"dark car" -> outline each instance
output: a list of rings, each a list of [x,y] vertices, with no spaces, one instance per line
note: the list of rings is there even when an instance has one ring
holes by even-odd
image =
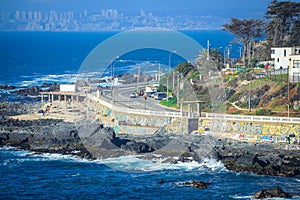
[[[154,97],[152,95],[156,93],[157,92],[146,92],[146,95],[149,97]]]
[[[162,100],[166,98],[167,98],[167,94],[163,92],[161,92],[157,93],[157,95],[155,97],[156,100]]]

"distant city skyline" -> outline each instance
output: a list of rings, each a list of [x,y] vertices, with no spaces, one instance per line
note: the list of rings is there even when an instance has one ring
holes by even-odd
[[[13,0],[15,1],[7,0],[0,0],[0,11],[13,11],[17,10],[34,11],[47,11],[51,10],[66,11],[82,11],[86,9],[90,11],[99,11],[102,9],[116,9],[123,12],[135,13],[142,9],[148,12],[154,12],[155,14],[166,15],[175,15],[179,14],[192,15],[204,14],[205,15],[209,14],[217,16],[221,16],[234,17],[236,14],[239,17],[262,17],[267,9],[267,6],[270,0],[215,0],[187,0],[183,1],[165,0],[113,0],[91,0],[87,1],[77,0]]]
[[[160,16],[155,15],[151,12],[147,12],[141,9],[136,15],[129,16],[115,9],[100,9],[102,10],[92,12],[88,10],[85,10],[81,12],[75,11],[60,11],[56,10],[44,11],[30,11],[18,10],[10,12],[11,11],[0,11],[0,31],[87,31],[91,32],[98,31],[122,31],[137,28],[151,27],[160,28],[165,28],[175,30],[210,30],[221,29],[222,25],[228,21],[226,18],[209,15],[196,15],[192,16],[184,15],[180,15],[170,16],[172,15]]]
[[[158,0],[89,0],[89,1],[75,0],[0,0],[0,31],[121,31],[143,27],[148,27],[165,28],[175,30],[210,30],[221,29],[224,23],[229,23],[231,17],[240,18],[263,18],[270,0],[229,0],[225,1],[221,0],[194,0],[176,1],[166,0],[162,1]]]

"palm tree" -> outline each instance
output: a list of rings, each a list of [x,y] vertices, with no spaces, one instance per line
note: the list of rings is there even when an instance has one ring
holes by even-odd
[[[204,63],[208,60],[209,60],[210,55],[208,50],[207,49],[203,49],[201,52],[201,54],[199,54],[196,60],[196,62],[198,65],[202,65]]]

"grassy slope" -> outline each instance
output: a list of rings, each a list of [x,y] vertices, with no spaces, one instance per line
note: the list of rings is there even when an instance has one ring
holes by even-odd
[[[300,117],[300,110],[294,110],[293,107],[295,101],[300,101],[300,85],[298,84],[290,83],[289,86],[287,82],[283,82],[278,77],[276,81],[265,78],[261,78],[257,79],[251,81],[251,100],[254,104],[251,109],[251,112],[248,112],[249,88],[250,81],[238,81],[238,79],[235,79],[236,84],[232,87],[232,83],[231,85],[230,82],[226,82],[226,86],[231,88],[231,89],[235,90],[235,94],[228,99],[228,106],[227,113],[235,114],[249,114],[266,115],[283,116],[287,116],[288,91],[288,87],[289,87],[289,97],[292,104],[290,107],[290,116]],[[237,107],[231,104],[234,103]]]

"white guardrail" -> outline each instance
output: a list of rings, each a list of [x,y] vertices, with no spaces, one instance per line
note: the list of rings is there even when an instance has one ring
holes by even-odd
[[[225,114],[207,113],[203,114],[202,112],[202,117],[209,119],[220,119],[227,120],[246,121],[252,121],[269,122],[273,122],[292,123],[296,123],[300,124],[300,118],[282,117],[263,116],[258,116],[240,115],[231,115]]]
[[[99,99],[95,96],[91,94],[87,94],[87,97],[91,100],[95,101],[113,110],[117,110],[116,111],[125,113],[141,115],[153,116],[170,117],[182,117],[182,114],[179,112],[166,112],[158,111],[142,110],[126,108],[113,105],[101,99]]]
[[[281,117],[261,116],[238,115],[236,115],[220,114],[216,113],[201,113],[201,118],[212,119],[230,120],[243,121],[250,121],[269,122],[273,122],[292,123],[299,123],[300,125],[300,118]],[[133,114],[144,115],[152,116],[169,117],[183,117],[183,113],[179,112],[163,112],[159,111],[141,110],[126,108],[113,105],[101,99],[99,99],[95,96],[91,94],[87,94],[87,97],[91,100],[95,101],[113,110],[116,110],[120,112]]]

